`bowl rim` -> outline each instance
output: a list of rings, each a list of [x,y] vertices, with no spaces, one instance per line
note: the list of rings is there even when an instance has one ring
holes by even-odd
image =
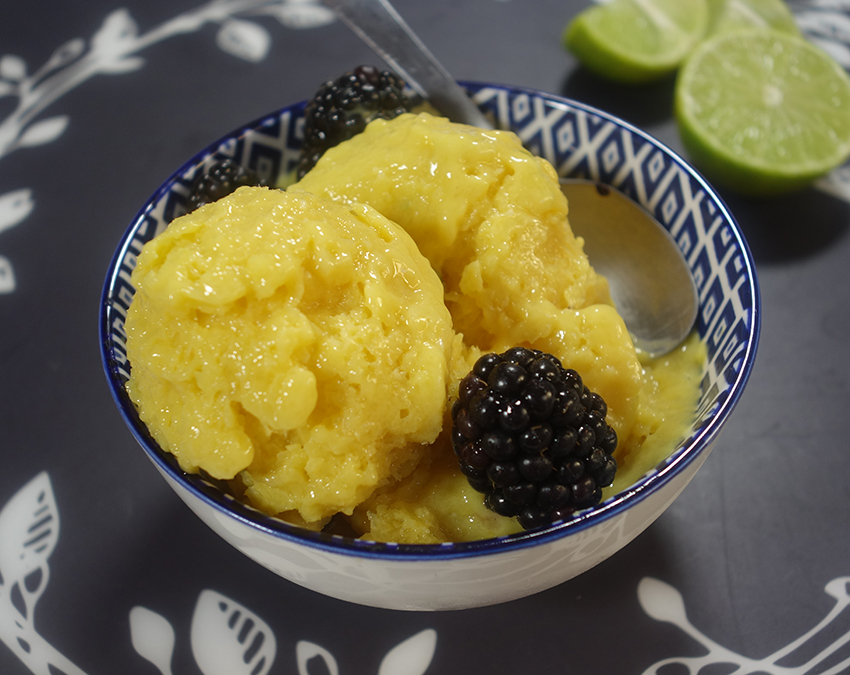
[[[570,98],[527,87],[470,81],[459,81],[472,93],[485,89],[494,89],[541,98],[554,107],[577,110],[610,122],[656,147],[701,187],[729,226],[744,263],[751,297],[750,322],[742,366],[728,389],[728,394],[705,424],[680,444],[668,457],[638,479],[635,483],[592,508],[578,512],[569,519],[536,529],[500,537],[455,543],[413,544],[378,542],[312,531],[292,525],[262,512],[211,486],[210,492],[198,487],[199,476],[184,473],[169,454],[160,449],[141,422],[112,362],[111,324],[113,312],[110,299],[121,265],[140,223],[170,189],[177,178],[200,164],[229,140],[238,139],[287,111],[298,113],[304,110],[307,101],[299,101],[262,116],[226,134],[194,155],[168,177],[144,203],[123,233],[110,262],[101,294],[99,333],[101,362],[112,397],[126,425],[154,465],[175,483],[218,513],[233,518],[252,529],[289,543],[344,556],[402,562],[447,560],[476,557],[497,552],[504,553],[551,543],[608,521],[655,493],[711,447],[724,423],[738,403],[752,372],[761,332],[761,306],[760,289],[753,257],[739,225],[720,196],[695,168],[657,138],[612,114]]]

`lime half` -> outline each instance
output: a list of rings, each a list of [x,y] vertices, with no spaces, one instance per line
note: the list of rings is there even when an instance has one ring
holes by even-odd
[[[575,16],[565,29],[563,37],[565,46],[589,69],[609,79],[627,83],[641,83],[658,79],[674,71],[703,35],[708,24],[708,10],[706,0],[614,0],[609,3],[588,8]]]
[[[724,33],[703,42],[684,63],[677,78],[674,98],[675,114],[684,146],[693,160],[712,180],[747,194],[775,194],[802,187],[846,161],[850,153],[850,77],[831,57],[802,38],[766,29]]]
[[[782,32],[793,34],[799,34],[799,29],[796,24],[793,14],[786,3],[782,0],[708,0],[709,16],[708,36],[733,30],[760,28],[769,28]]]

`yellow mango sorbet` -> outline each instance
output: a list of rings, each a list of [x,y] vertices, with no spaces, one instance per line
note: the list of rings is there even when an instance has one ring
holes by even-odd
[[[424,113],[403,115],[391,121],[375,120],[364,132],[326,152],[313,169],[289,190],[310,192],[343,203],[367,203],[406,230],[440,276],[456,331],[463,334],[466,342],[487,350],[514,346],[552,334],[564,310],[576,310],[603,302],[610,304],[606,281],[593,271],[580,243],[567,225],[567,201],[559,187],[557,176],[550,163],[528,152],[514,133],[478,129]]]
[[[454,328],[464,342],[451,365],[454,388],[482,353],[524,346],[549,352],[580,373],[587,387],[601,395],[608,405],[607,420],[621,440],[615,456],[621,469],[608,494],[626,488],[670,453],[694,419],[705,355],[704,346],[693,336],[678,351],[655,361],[639,355],[610,297],[605,279],[596,274],[568,223],[568,205],[551,163],[530,153],[513,132],[474,128],[424,113],[371,122],[364,132],[326,152],[311,171],[287,190],[321,195],[343,204],[367,203],[405,229],[441,277]],[[446,434],[416,472],[400,484],[380,491],[355,512],[355,530],[371,539],[390,541],[451,541],[477,539],[520,530],[515,522],[490,513],[460,473]]]
[[[145,246],[132,279],[137,291],[127,319],[130,395],[155,439],[183,468],[230,480],[235,493],[259,509],[299,525],[383,541],[430,543],[488,538],[521,531],[517,521],[490,512],[462,474],[451,446],[449,409],[459,382],[481,354],[522,345],[554,354],[608,403],[608,421],[619,437],[617,479],[606,495],[627,487],[670,453],[693,421],[705,357],[704,347],[694,336],[665,358],[651,360],[638,353],[609,295],[606,279],[596,274],[568,224],[568,205],[552,165],[528,152],[513,133],[472,128],[424,113],[371,122],[364,132],[328,151],[305,177],[284,191],[248,187],[172,222],[164,233]]]
[[[349,513],[379,487],[408,475],[442,429],[452,332],[440,281],[405,232],[366,205],[341,206],[310,195],[247,187],[178,219],[142,250],[132,279],[137,291],[127,317],[128,353],[133,367],[128,389],[153,437],[190,473],[202,469],[219,480],[240,476],[248,499],[270,513],[287,513],[316,527],[338,512]]]

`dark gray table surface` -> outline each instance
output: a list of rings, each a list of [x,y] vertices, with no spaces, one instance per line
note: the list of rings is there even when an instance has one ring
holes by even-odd
[[[277,639],[272,673],[378,673],[383,657],[407,638],[433,629],[438,639],[426,673],[645,673],[668,660],[707,656],[701,675],[736,672],[801,673],[804,659],[775,661],[774,655],[818,625],[846,600],[850,563],[850,490],[848,486],[850,283],[850,200],[814,188],[782,198],[755,200],[720,191],[743,228],[757,264],[763,301],[762,343],[748,389],[703,469],[672,507],[637,540],[592,571],[543,593],[499,606],[451,613],[406,613],[360,607],[318,595],[274,576],[219,539],[181,503],[136,445],[113,406],[101,369],[96,328],[101,287],[116,241],[147,197],[182,161],[240,124],[312,94],[322,81],[377,58],[339,21],[310,27],[287,26],[274,16],[235,12],[239,2],[220,2],[224,17],[139,47],[131,70],[85,77],[44,99],[16,147],[0,150],[0,513],[32,479],[46,472],[61,524],[50,560],[50,579],[31,580],[41,594],[24,604],[8,579],[0,578],[0,674],[30,673],[13,648],[9,623],[23,607],[39,638],[68,660],[61,672],[157,674],[131,643],[129,615],[137,605],[159,614],[175,631],[174,674],[224,675],[216,667],[198,665],[189,639],[196,603],[206,589],[224,595],[262,619]],[[634,89],[604,83],[581,69],[560,44],[561,31],[572,15],[590,3],[576,0],[397,0],[396,7],[458,79],[520,84],[576,98],[621,116],[682,151],[671,114],[672,81]],[[0,5],[0,149],[17,104],[15,83],[28,82],[59,48],[89,50],[105,23],[146,36],[203,6],[186,0],[130,0],[123,6],[103,0],[9,0]],[[636,589],[647,576],[670,585],[680,593],[691,625],[655,621],[641,606]],[[811,656],[850,638],[850,611],[830,619],[805,646]],[[850,650],[845,643],[820,672],[850,672]],[[298,665],[298,643],[322,646],[325,656]],[[850,23],[850,3],[836,0],[829,4]],[[404,671],[384,669],[382,675],[422,672],[429,659]],[[279,1],[280,16],[298,9],[294,0]],[[685,666],[668,666],[663,675],[687,673]],[[0,566],[6,551],[0,516]],[[311,18],[309,0],[297,16]]]

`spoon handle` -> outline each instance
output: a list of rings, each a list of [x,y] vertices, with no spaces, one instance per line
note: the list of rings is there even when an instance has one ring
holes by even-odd
[[[426,98],[442,114],[454,121],[484,128],[493,128],[491,124],[424,44],[413,32],[387,0],[324,0],[325,4],[333,10],[342,21],[390,65],[417,93]]]

